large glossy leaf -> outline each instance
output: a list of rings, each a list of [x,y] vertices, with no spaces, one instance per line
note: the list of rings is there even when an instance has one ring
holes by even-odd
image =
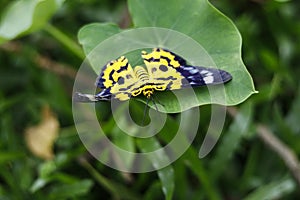
[[[180,38],[156,35],[156,31],[151,32],[151,30],[144,34],[145,42],[145,48],[150,48],[156,46],[169,47],[176,53],[182,56],[192,64],[216,67],[230,72],[233,76],[233,80],[225,85],[225,87],[220,86],[207,88],[203,87],[199,87],[195,89],[196,98],[193,98],[193,94],[182,90],[177,93],[184,98],[180,100],[181,104],[177,100],[171,92],[162,92],[157,94],[160,101],[164,106],[164,112],[179,112],[197,106],[212,103],[227,105],[234,105],[245,101],[255,91],[252,79],[241,59],[241,37],[238,31],[232,22],[212,6],[205,0],[167,0],[163,1],[155,0],[151,1],[145,0],[128,0],[129,8],[135,27],[150,27],[167,28],[178,32],[194,40],[198,45],[202,47],[206,55],[191,55],[187,54],[186,49],[192,54],[192,49],[188,50],[184,43]],[[111,45],[115,47],[118,43],[120,48],[127,49],[140,42],[138,38],[134,42],[134,37],[130,38],[126,37],[126,33],[131,30],[122,31],[113,24],[91,24],[82,28],[79,33],[79,40],[83,47],[95,72],[99,74],[101,69],[105,63],[109,61],[108,58],[113,59],[122,55],[117,55],[116,51],[110,51],[107,49],[101,53],[93,54],[92,49],[102,42],[107,42],[107,38],[111,36],[115,37]],[[132,29],[142,32],[141,29]],[[139,63],[134,60],[132,63]],[[113,35],[121,32],[121,34]]]
[[[101,23],[103,24],[97,23],[94,23],[86,25],[79,30],[78,34],[78,38],[80,43],[83,47],[85,54],[88,55],[93,49],[97,47],[97,45],[106,39],[120,32],[121,32],[121,30],[117,25],[110,23]],[[92,66],[93,68],[96,66]]]
[[[25,1],[16,1],[12,2],[10,6],[7,8],[6,12],[2,15],[2,19],[0,25],[0,44],[4,42],[15,38],[21,35],[27,34],[42,28],[59,7],[64,0],[27,0]]]

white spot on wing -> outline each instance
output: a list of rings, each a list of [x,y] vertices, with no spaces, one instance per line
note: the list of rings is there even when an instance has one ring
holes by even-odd
[[[184,69],[189,70],[193,70],[195,68],[191,67],[184,67]]]
[[[206,70],[201,70],[200,74],[206,74],[210,72]]]
[[[196,69],[193,69],[189,71],[190,73],[194,74],[200,72]]]
[[[205,83],[206,84],[210,84],[214,82],[214,77],[210,75],[211,76],[204,77],[203,79]]]

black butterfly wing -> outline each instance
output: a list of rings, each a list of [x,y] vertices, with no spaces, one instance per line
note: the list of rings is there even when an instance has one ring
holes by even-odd
[[[196,87],[196,86],[213,85],[222,84],[230,81],[232,78],[231,74],[223,70],[198,66],[192,66],[189,65],[185,66],[181,66],[175,69],[181,74],[181,75],[185,77],[185,81],[183,81],[182,86],[183,87],[187,87],[191,86]]]

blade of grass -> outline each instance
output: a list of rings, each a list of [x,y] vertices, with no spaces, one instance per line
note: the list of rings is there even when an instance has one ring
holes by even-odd
[[[162,189],[166,200],[171,200],[173,195],[175,185],[174,184],[174,172],[173,167],[170,165],[157,171],[160,180],[162,185]],[[157,139],[153,138],[149,138],[145,139],[137,139],[137,144],[140,149],[143,153],[154,151],[161,147],[161,146]],[[160,166],[160,164],[155,164],[158,163],[162,163],[169,162],[165,160],[169,157],[165,154],[161,154],[161,152],[156,155],[157,156],[149,157],[153,166]]]
[[[260,187],[248,195],[244,200],[248,200],[267,199],[280,199],[286,197],[284,196],[290,192],[294,191],[296,185],[292,179],[286,177],[276,182],[275,181],[268,184]]]

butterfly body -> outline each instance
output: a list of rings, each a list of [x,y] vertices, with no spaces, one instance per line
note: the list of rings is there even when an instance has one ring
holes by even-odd
[[[232,79],[231,75],[226,71],[213,68],[209,68],[196,66],[187,65],[186,60],[167,50],[156,48],[150,53],[142,51],[142,55],[146,68],[139,66],[132,68],[127,59],[123,56],[115,60],[108,63],[102,70],[96,82],[96,86],[102,90],[98,94],[94,95],[76,93],[75,97],[76,101],[86,102],[116,99],[122,101],[124,101],[142,94],[149,99],[156,91],[175,90],[193,86],[191,87],[206,85],[226,83]]]

